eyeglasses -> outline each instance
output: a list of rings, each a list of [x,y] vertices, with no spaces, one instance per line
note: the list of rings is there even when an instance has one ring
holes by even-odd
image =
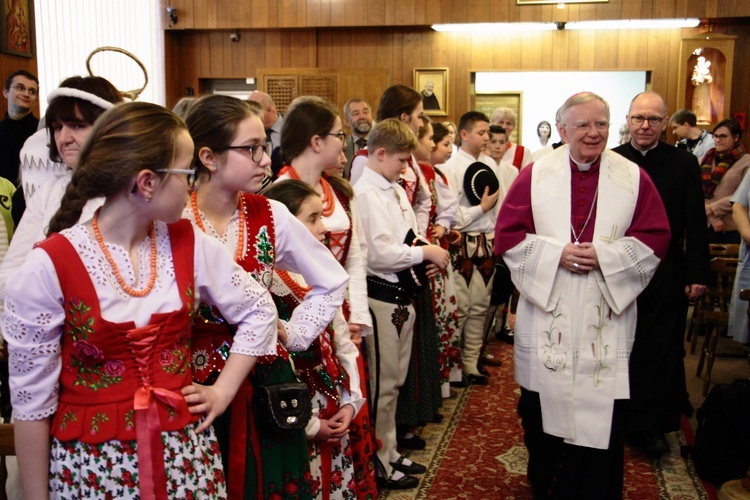
[[[654,127],[658,126],[664,119],[666,117],[662,117],[654,116],[646,117],[639,115],[634,115],[630,117],[630,120],[633,125],[640,126],[647,120],[649,126]]]
[[[261,162],[265,153],[270,158],[273,151],[273,146],[271,142],[267,142],[262,144],[239,146],[227,146],[216,151],[231,150],[240,150],[249,155],[252,160],[257,163]]]
[[[340,133],[328,133],[327,135],[331,136],[335,136],[339,138],[342,143],[344,143],[346,142],[347,134],[343,132],[338,132]]]
[[[724,134],[713,134],[714,140],[718,140],[723,141],[728,139],[732,137],[732,136]]]
[[[601,132],[606,131],[609,127],[609,121],[598,121],[591,123],[579,123],[568,125],[564,125],[565,127],[569,127],[580,133],[588,132],[593,126],[597,132]]]
[[[164,173],[181,174],[187,174],[187,180],[188,188],[192,191],[196,190],[199,184],[199,178],[196,174],[196,169],[172,169],[167,168],[163,169],[158,169],[154,172]]]
[[[36,88],[30,87],[27,88],[25,85],[21,84],[17,84],[10,87],[17,91],[21,93],[28,92],[28,94],[32,96],[36,96],[38,94],[38,90]]]

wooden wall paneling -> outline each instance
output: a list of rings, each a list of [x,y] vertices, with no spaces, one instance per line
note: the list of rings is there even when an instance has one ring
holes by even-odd
[[[323,26],[322,22],[321,13],[321,6],[322,0],[306,0],[306,18],[307,26]]]
[[[541,40],[543,36],[549,34],[545,32],[536,32],[532,31],[521,34],[521,63],[520,68],[525,70],[531,68],[536,68],[545,67],[542,63],[542,45]]]
[[[559,70],[566,69],[570,66],[568,60],[571,49],[571,32],[563,31],[554,31],[549,38],[549,53],[550,63],[546,67],[553,70]]]
[[[676,7],[675,2],[669,4],[662,2],[658,3],[652,4],[652,13],[648,17],[665,18],[676,18]]]
[[[361,25],[366,24],[367,18],[367,8],[368,4],[367,0],[347,0],[344,4],[344,9],[345,13],[344,18],[344,26],[350,26]]]
[[[646,66],[651,67],[656,69],[652,75],[652,80],[653,90],[663,94],[669,91],[668,86],[669,78],[668,74],[671,61],[679,61],[679,46],[674,54],[668,50],[669,46],[669,30],[649,30],[648,41],[649,39],[648,56]]]
[[[399,26],[406,25],[415,25],[416,23],[415,1],[406,2],[402,1],[394,1],[393,6],[394,24]]]
[[[477,22],[487,22],[491,20],[490,13],[491,12],[490,5],[491,2],[486,0],[465,0],[462,2],[458,2],[461,13],[464,20],[460,22],[469,22],[469,18],[470,12],[474,19],[481,19]]]
[[[594,33],[594,45],[592,49],[594,57],[594,68],[599,69],[611,69],[620,67],[618,64],[618,52],[619,30],[596,30]]]
[[[350,1],[332,0],[256,0],[237,3],[233,0],[171,0],[171,5],[178,9],[180,20],[174,29],[239,29],[258,28],[265,29],[370,26],[374,27],[426,25],[437,23],[537,20],[542,21],[680,17],[686,16],[704,18],[750,16],[750,3],[746,0],[612,0],[608,3],[567,5],[563,11],[547,5],[516,5],[515,0],[468,0],[461,2],[450,0],[353,0],[353,6],[346,5]],[[366,16],[358,13],[365,4]]]
[[[427,21],[428,0],[415,0],[414,13],[414,25],[427,25],[431,24]],[[434,3],[432,0],[430,4]]]
[[[175,30],[182,30],[195,28],[195,17],[197,13],[197,10],[203,6],[194,6],[193,0],[166,0],[165,6],[171,6],[177,10],[178,18],[178,23],[170,29]]]
[[[706,18],[707,17],[716,17],[718,14],[718,0],[706,0],[705,3],[704,8],[707,14]],[[721,0],[727,3],[729,3],[725,0]]]
[[[595,56],[597,49],[595,45],[595,30],[588,30],[586,31],[579,31],[578,58],[578,62],[577,69],[584,71],[592,71],[595,67]]]
[[[383,17],[385,21],[386,26],[398,26],[401,24],[397,18],[396,20],[396,0],[370,0],[370,7],[383,9]]]

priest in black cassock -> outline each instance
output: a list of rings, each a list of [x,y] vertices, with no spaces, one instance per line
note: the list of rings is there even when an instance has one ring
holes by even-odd
[[[707,228],[700,169],[696,158],[691,154],[659,140],[668,123],[667,107],[663,98],[655,92],[645,92],[636,96],[631,103],[626,121],[631,133],[631,141],[613,150],[642,167],[652,179],[663,201],[671,229],[670,246],[653,279],[637,300],[638,313],[634,347],[630,359],[630,397],[627,425],[627,438],[653,456],[659,456],[670,449],[663,434],[680,429],[680,413],[693,411],[688,399],[685,381],[683,340],[688,301],[703,295],[709,279],[709,261]]]

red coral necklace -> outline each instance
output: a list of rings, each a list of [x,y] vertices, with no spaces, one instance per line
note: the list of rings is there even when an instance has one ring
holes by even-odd
[[[238,238],[235,256],[235,262],[240,261],[244,254],[245,244],[246,209],[244,199],[240,193],[238,204],[238,215],[239,221]],[[196,223],[205,234],[206,230],[197,205],[197,191],[194,191],[191,195],[191,206]]]
[[[92,222],[93,231],[97,242],[114,274],[119,286],[128,294],[135,297],[143,297],[149,294],[153,288],[155,284],[157,272],[157,259],[155,235],[154,223],[152,222],[149,229],[150,247],[150,276],[148,284],[142,290],[135,290],[126,283],[120,273],[113,258],[110,253],[102,237],[98,223],[98,218],[101,207],[95,213]]]

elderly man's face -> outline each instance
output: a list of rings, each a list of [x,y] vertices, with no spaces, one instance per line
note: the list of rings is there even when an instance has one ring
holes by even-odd
[[[605,148],[607,143],[609,131],[609,120],[604,103],[598,100],[593,100],[586,103],[575,106],[567,110],[563,118],[563,125],[561,129],[563,139],[570,147],[570,152],[573,159],[581,163],[589,163],[598,158]]]
[[[627,117],[627,123],[631,133],[631,143],[634,143],[635,147],[643,151],[653,148],[659,141],[661,135],[668,123],[666,110],[663,101],[656,95],[647,93],[641,95],[634,100],[631,105]]]
[[[349,113],[346,117],[351,130],[361,136],[367,135],[372,127],[372,118],[370,109],[368,104],[364,102],[355,102],[350,105]]]

